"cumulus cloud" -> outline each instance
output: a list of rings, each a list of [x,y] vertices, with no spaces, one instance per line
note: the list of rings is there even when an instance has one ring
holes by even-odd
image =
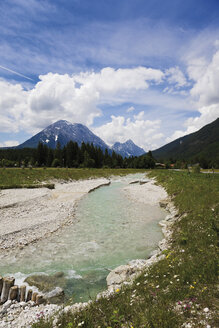
[[[111,115],[111,121],[97,128],[93,129],[94,133],[95,133],[106,141],[111,146],[117,141],[124,142],[130,139],[135,143],[146,151],[150,149],[156,149],[157,145],[156,141],[164,136],[162,133],[158,133],[161,124],[160,120],[144,120],[144,112],[142,111],[131,120],[130,118],[126,118],[122,116],[117,116]]]
[[[178,66],[174,67],[172,67],[168,69],[165,71],[165,75],[167,79],[167,80],[170,84],[174,84],[177,88],[185,86],[188,84],[187,80],[185,76],[181,70],[180,70]]]
[[[219,117],[219,95],[218,91],[219,79],[219,50],[213,56],[209,64],[204,58],[198,58],[197,61],[193,60],[190,63],[188,67],[188,73],[191,79],[193,79],[195,82],[193,86],[190,91],[191,96],[194,104],[194,108],[197,108],[198,115],[195,117],[191,117],[185,121],[185,131],[181,130],[175,131],[173,135],[165,140],[168,142],[185,135],[197,131],[205,125],[215,120]]]
[[[136,109],[132,106],[130,107],[125,111],[128,113],[129,113],[135,110]]]
[[[19,145],[19,142],[14,140],[8,140],[10,141],[5,141],[1,143],[0,142],[0,147],[11,147]]]
[[[72,122],[78,122],[83,123],[89,126],[93,123],[94,118],[102,115],[99,105],[105,103],[109,104],[113,102],[122,103],[126,97],[131,94],[136,98],[138,90],[144,90],[148,88],[150,83],[161,83],[164,74],[159,70],[149,68],[141,67],[130,69],[115,69],[108,67],[98,72],[86,72],[70,76],[67,74],[62,75],[50,73],[39,76],[40,81],[36,84],[34,88],[29,90],[24,90],[20,84],[11,84],[5,81],[0,81],[0,113],[1,121],[0,126],[2,131],[8,132],[13,131],[17,131],[22,128],[29,132],[35,133],[49,124],[59,119],[66,119]]]

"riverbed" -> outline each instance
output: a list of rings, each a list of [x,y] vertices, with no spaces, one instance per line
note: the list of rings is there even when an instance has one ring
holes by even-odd
[[[85,195],[78,203],[76,211],[69,224],[60,230],[37,242],[28,245],[22,249],[13,249],[0,257],[0,274],[5,275],[13,275],[16,279],[16,283],[22,283],[25,277],[34,273],[52,274],[63,271],[64,277],[61,283],[67,297],[72,297],[75,302],[87,300],[94,297],[99,292],[106,289],[106,277],[110,270],[133,259],[146,258],[156,249],[158,243],[162,238],[162,233],[158,222],[165,218],[166,212],[159,207],[157,199],[153,202],[149,197],[153,192],[157,195],[155,186],[151,189],[151,193],[148,179],[141,174],[118,178],[112,178],[110,186],[105,186]],[[130,182],[143,179],[145,184],[130,184]],[[148,201],[145,200],[148,192]]]

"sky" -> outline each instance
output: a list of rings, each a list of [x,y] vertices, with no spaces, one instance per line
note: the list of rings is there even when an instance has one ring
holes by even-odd
[[[131,139],[146,151],[155,149],[177,138],[196,131],[219,117],[219,0],[213,0],[47,0],[0,0],[0,147],[18,145],[54,122],[61,119],[84,124],[109,145]]]

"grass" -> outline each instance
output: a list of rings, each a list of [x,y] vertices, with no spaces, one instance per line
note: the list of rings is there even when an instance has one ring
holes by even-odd
[[[23,169],[19,168],[0,168],[0,189],[18,188],[49,187],[53,188],[51,183],[46,186],[42,182],[54,180],[54,179],[67,181],[70,180],[74,180],[94,178],[98,178],[103,177],[108,178],[113,175],[124,175],[132,173],[145,172],[145,170],[135,169],[80,169],[68,168],[70,169],[62,168],[45,168],[47,169],[39,168],[27,168]]]
[[[156,178],[159,184],[165,188],[179,210],[180,215],[174,224],[170,247],[163,251],[163,259],[149,268],[138,277],[131,287],[123,288],[108,299],[104,298],[93,302],[87,309],[75,314],[70,313],[60,314],[58,326],[62,328],[88,327],[117,327],[152,328],[205,327],[209,324],[211,328],[219,326],[217,314],[218,304],[218,268],[219,226],[218,218],[219,214],[219,175],[190,174],[183,172],[156,170],[149,174]],[[52,323],[41,318],[39,322],[33,325],[34,328],[47,328],[52,327]]]

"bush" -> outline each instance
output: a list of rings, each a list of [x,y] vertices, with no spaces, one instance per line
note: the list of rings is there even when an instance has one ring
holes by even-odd
[[[192,169],[192,172],[195,173],[200,173],[200,166],[199,165],[195,165]]]

